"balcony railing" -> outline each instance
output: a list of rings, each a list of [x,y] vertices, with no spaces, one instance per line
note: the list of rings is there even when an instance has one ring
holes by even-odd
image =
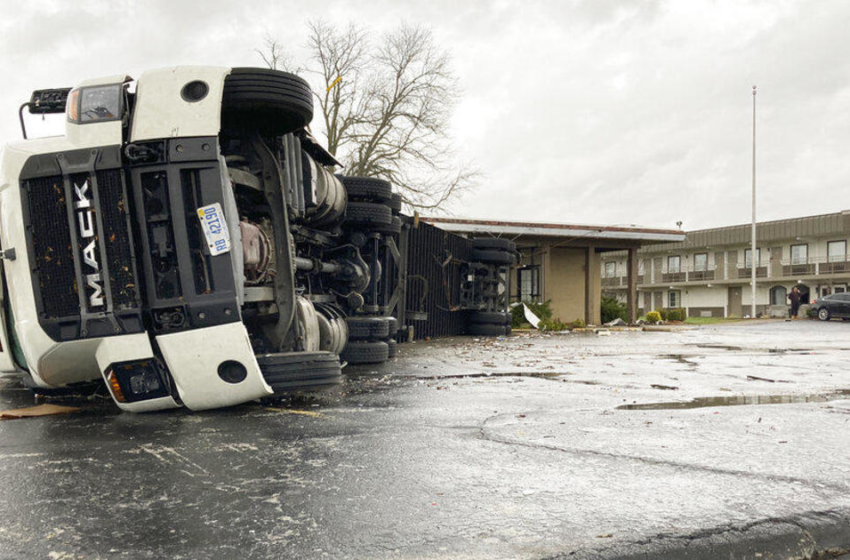
[[[738,267],[738,278],[751,278],[752,274],[752,267]],[[756,278],[764,278],[768,277],[768,270],[767,266],[758,266],[756,269]]]
[[[764,257],[756,269],[756,277],[761,279],[770,278],[810,276],[820,276],[838,274],[850,275],[850,258],[846,256],[837,257],[810,257],[802,261],[795,259],[770,260]],[[700,270],[695,270],[693,266],[681,269],[677,272],[656,269],[654,275],[640,275],[638,279],[639,284],[646,282],[652,285],[666,285],[691,282],[711,282],[717,280],[728,280],[749,279],[751,275],[751,268],[743,263],[737,263],[733,262],[727,263],[725,268],[718,269],[712,265]],[[619,279],[611,279],[616,281],[613,286],[627,286],[627,280],[623,277]]]
[[[621,287],[628,288],[628,278],[625,276],[620,276],[618,277],[603,277],[601,283],[603,287]],[[636,280],[638,285],[643,284],[645,279],[644,275],[638,275]]]
[[[662,283],[670,283],[687,282],[687,272],[669,272],[667,273],[662,273]]]
[[[715,270],[695,270],[688,273],[688,281],[706,281],[715,279]]]
[[[783,276],[812,276],[830,274],[841,274],[850,273],[850,263],[846,256],[834,257],[830,258],[826,257],[809,257],[805,259],[783,259],[781,262]]]

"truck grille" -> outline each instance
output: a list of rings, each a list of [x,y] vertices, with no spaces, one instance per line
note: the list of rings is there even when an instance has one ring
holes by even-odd
[[[67,152],[63,154],[33,156],[22,171],[23,217],[27,230],[28,247],[40,324],[51,338],[61,341],[143,332],[134,259],[133,237],[128,218],[127,196],[118,151],[105,148],[101,151]],[[53,168],[58,174],[27,178],[28,166],[41,174]],[[85,189],[85,203],[89,210],[79,208],[80,200],[74,186]],[[84,228],[90,228],[84,236]],[[100,165],[105,161],[111,165]]]
[[[97,171],[97,176],[102,214],[103,234],[106,240],[107,265],[113,303],[116,308],[122,309],[135,306],[137,299],[137,289],[133,266],[132,243],[128,226],[127,204],[122,183],[120,170]]]
[[[34,253],[34,266],[38,268],[39,288],[42,300],[44,316],[50,319],[66,317],[79,314],[80,309],[73,254],[71,244],[71,235],[68,225],[68,213],[62,176],[28,180],[25,185],[28,196]]]

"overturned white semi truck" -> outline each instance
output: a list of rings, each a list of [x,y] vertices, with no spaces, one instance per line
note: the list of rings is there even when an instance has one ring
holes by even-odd
[[[0,372],[20,376],[37,393],[103,380],[117,406],[126,411],[143,412],[184,406],[194,411],[222,407],[293,391],[309,390],[341,383],[343,364],[380,362],[394,356],[397,342],[416,337],[459,334],[496,335],[509,333],[507,269],[517,257],[514,245],[505,239],[464,239],[400,214],[402,200],[384,180],[334,175],[339,163],[306,131],[314,112],[309,84],[294,74],[255,68],[177,67],[145,72],[136,83],[125,75],[85,81],[75,88],[37,90],[19,110],[25,140],[5,145],[0,176],[0,223],[2,302],[0,313]],[[34,114],[65,113],[64,136],[27,140],[23,110]]]

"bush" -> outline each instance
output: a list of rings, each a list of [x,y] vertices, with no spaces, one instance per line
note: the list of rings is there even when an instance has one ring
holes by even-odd
[[[628,309],[626,304],[619,302],[616,298],[612,297],[602,296],[601,301],[601,323],[607,323],[618,318],[628,322]]]
[[[683,321],[687,319],[687,314],[686,309],[682,308],[670,308],[663,311],[666,311],[662,315],[663,320],[668,321]]]
[[[663,308],[662,308],[660,309],[656,309],[655,312],[659,314],[660,318],[661,321],[665,321],[669,318],[667,316],[668,310]]]
[[[652,311],[646,314],[646,321],[651,324],[656,324],[662,321],[662,317],[660,311]]]
[[[571,326],[557,319],[547,319],[541,321],[539,325],[539,330],[543,331],[552,332],[556,332],[560,331],[569,330]]]

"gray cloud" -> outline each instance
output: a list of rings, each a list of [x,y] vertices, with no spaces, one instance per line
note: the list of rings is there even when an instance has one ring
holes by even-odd
[[[83,78],[120,73],[137,76],[146,68],[178,64],[255,65],[261,61],[253,52],[267,30],[285,42],[294,58],[303,57],[305,20],[321,16],[336,23],[353,19],[381,32],[403,20],[428,24],[450,51],[463,91],[452,123],[459,159],[475,161],[487,174],[479,189],[453,205],[454,214],[505,219],[670,225],[681,219],[688,229],[748,221],[750,209],[751,84],[758,84],[759,170],[759,216],[768,219],[841,210],[850,185],[850,167],[843,149],[850,137],[850,35],[850,2],[736,1],[640,2],[613,1],[531,2],[500,0],[489,2],[358,0],[317,3],[263,1],[236,3],[228,1],[123,3],[92,0],[70,4],[3,4],[0,8],[0,70],[7,79],[0,94],[0,132],[3,139],[18,139],[16,108],[34,88],[72,85]]]

